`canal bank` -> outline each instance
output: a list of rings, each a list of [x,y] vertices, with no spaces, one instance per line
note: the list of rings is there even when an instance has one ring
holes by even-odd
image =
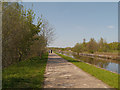
[[[93,53],[87,53],[89,52],[83,53],[79,53],[71,51],[59,51],[62,52],[67,52],[72,53],[83,56],[96,57],[106,59],[116,60],[119,61],[120,59],[119,52],[115,53],[116,54],[108,53],[102,53],[98,52],[91,54]]]
[[[116,60],[109,59],[105,59],[97,57],[88,56],[82,55],[78,55],[74,52],[63,52],[59,53],[62,54],[66,56],[71,57],[80,61],[94,65],[97,67],[104,69],[105,69],[114,73],[119,73],[120,75],[120,68],[119,70],[120,62],[120,61]]]
[[[118,88],[118,74],[110,72],[106,70],[104,70],[100,68],[98,68],[92,65],[87,64],[83,62],[81,62],[71,57],[70,57],[57,53],[58,55],[72,63],[86,72],[92,75],[93,76],[94,76],[99,79],[106,83],[114,88]]]

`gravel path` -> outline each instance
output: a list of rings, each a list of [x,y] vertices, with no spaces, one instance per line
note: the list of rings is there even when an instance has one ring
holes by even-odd
[[[59,56],[54,53],[50,54],[49,53],[48,59],[45,75],[44,88],[110,88],[110,87],[101,81],[92,76],[87,73],[83,71],[79,68],[74,65],[66,60],[65,60]]]

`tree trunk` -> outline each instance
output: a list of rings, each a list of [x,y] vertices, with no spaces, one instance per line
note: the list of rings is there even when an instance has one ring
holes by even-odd
[[[22,53],[19,52],[19,61],[21,61],[22,57]]]

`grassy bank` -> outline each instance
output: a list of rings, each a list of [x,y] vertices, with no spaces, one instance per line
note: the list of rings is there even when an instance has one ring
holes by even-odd
[[[105,83],[114,88],[118,88],[118,74],[110,72],[106,70],[99,68],[96,67],[92,65],[90,65],[86,63],[78,61],[77,60],[67,56],[61,54],[55,53],[57,54],[63,58],[67,60],[72,63],[86,72],[92,75],[93,76],[94,76],[99,79],[101,80]]]
[[[45,54],[45,56],[44,54],[40,60],[40,57],[35,57],[25,61],[23,61],[19,63],[6,68],[3,71],[3,78],[2,87],[5,88],[42,88],[42,86],[44,78],[44,74],[47,60],[48,56],[48,54]]]

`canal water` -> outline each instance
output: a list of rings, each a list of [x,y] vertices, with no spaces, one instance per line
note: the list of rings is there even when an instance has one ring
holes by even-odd
[[[116,72],[114,73],[119,73],[120,75],[120,61],[107,59],[93,57],[83,56],[74,54],[76,53],[68,52],[61,52],[61,54],[74,58],[81,61],[95,65],[101,68],[103,68],[109,71]]]

